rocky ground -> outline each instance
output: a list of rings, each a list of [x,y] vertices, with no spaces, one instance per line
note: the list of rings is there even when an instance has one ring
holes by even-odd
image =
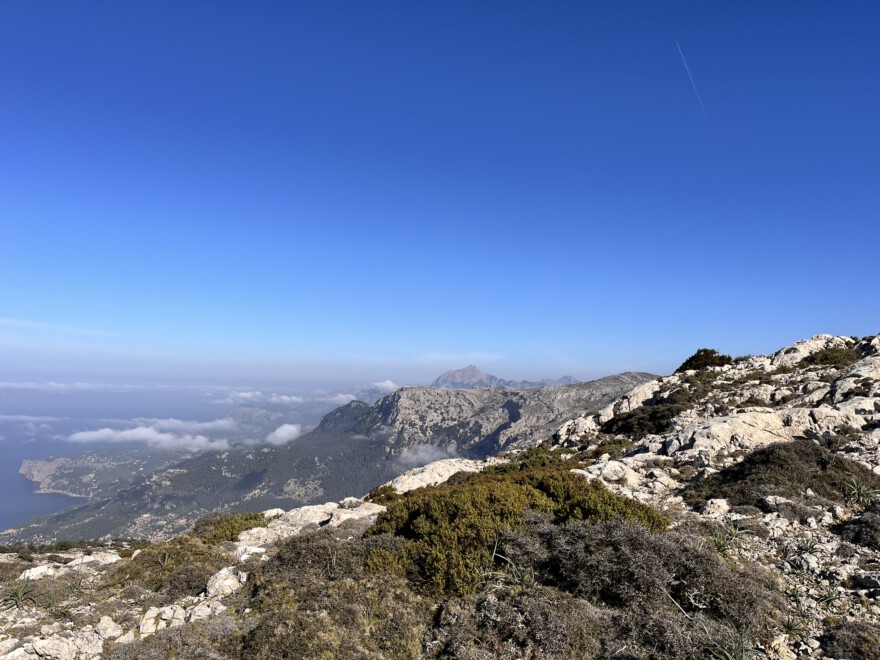
[[[546,444],[570,459],[572,470],[589,480],[599,480],[612,491],[655,506],[679,526],[707,530],[693,542],[714,549],[727,564],[766,570],[785,606],[772,638],[728,657],[813,658],[880,658],[877,633],[880,622],[880,405],[880,337],[862,339],[820,335],[785,348],[772,355],[740,358],[727,365],[686,371],[641,384],[597,413],[565,421]],[[41,658],[154,657],[137,655],[145,640],[166,629],[247,622],[250,609],[238,594],[252,572],[271,558],[286,539],[331,529],[341,539],[359,537],[386,507],[364,499],[348,498],[340,502],[265,512],[262,519],[227,541],[213,542],[200,564],[212,567],[210,574],[188,582],[185,567],[164,566],[171,560],[166,546],[96,548],[30,556],[25,552],[0,555],[3,607],[0,617],[0,658]],[[502,457],[488,461],[444,460],[409,472],[388,484],[397,493],[442,483],[458,472],[473,472],[506,460]],[[162,589],[151,590],[145,577],[141,589],[126,585],[135,571],[158,572]],[[686,616],[701,607],[697,602],[678,605]],[[167,588],[173,568],[183,588]],[[554,657],[511,654],[503,657]]]

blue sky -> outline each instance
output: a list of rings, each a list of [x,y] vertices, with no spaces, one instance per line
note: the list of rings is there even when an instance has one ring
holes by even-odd
[[[880,332],[877,246],[880,241],[879,4],[875,2],[264,2],[123,2],[54,3],[6,0],[0,7],[0,356],[10,377],[141,378],[216,381],[385,379],[414,383],[471,361],[505,377],[595,376],[626,369],[669,371],[701,345],[739,354],[769,351],[816,332],[862,335]],[[675,42],[680,46],[706,110],[704,115]]]

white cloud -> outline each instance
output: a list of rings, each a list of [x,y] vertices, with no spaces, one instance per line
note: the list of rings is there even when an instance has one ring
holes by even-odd
[[[8,422],[52,422],[60,420],[65,418],[45,416],[15,415],[0,414],[0,422],[10,421]]]
[[[50,392],[93,391],[103,391],[119,389],[130,389],[126,386],[115,386],[82,382],[72,383],[44,382],[0,382],[0,389],[11,390],[32,390]]]
[[[436,461],[455,457],[456,455],[448,452],[438,447],[431,445],[420,445],[400,455],[397,460],[403,467],[408,468],[420,467]]]
[[[391,380],[386,380],[372,383],[373,387],[383,392],[388,393],[392,392],[400,388],[399,386]]]
[[[269,403],[287,405],[295,405],[303,403],[304,399],[302,397],[291,395],[272,394],[272,395],[269,399]]]
[[[139,426],[131,429],[120,430],[105,428],[94,431],[85,431],[72,434],[67,439],[72,442],[82,443],[95,442],[117,442],[121,443],[134,442],[144,442],[153,448],[178,450],[189,449],[197,450],[208,449],[228,449],[228,442],[224,440],[213,439],[203,435],[181,434],[160,431],[156,428],[147,426]]]
[[[320,397],[317,400],[338,405],[344,405],[356,400],[357,397],[351,394],[338,394],[330,396]]]
[[[215,431],[226,431],[230,432],[238,429],[237,423],[231,419],[225,418],[204,422],[184,420],[172,418],[163,419],[147,418],[138,418],[133,421],[138,424],[145,424],[160,431],[193,433]]]
[[[273,445],[282,445],[294,440],[302,435],[302,428],[300,424],[284,424],[279,427],[266,436],[266,441]]]
[[[220,404],[239,405],[258,402],[263,399],[263,395],[260,391],[252,390],[245,391],[229,392],[227,396],[213,401],[213,403]]]

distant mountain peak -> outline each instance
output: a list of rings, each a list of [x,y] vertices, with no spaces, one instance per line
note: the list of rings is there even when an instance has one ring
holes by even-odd
[[[432,386],[451,389],[459,389],[477,387],[494,386],[499,385],[501,379],[487,373],[475,365],[469,365],[464,368],[446,371],[433,381]]]
[[[475,365],[469,365],[463,368],[446,371],[433,381],[431,387],[450,389],[469,389],[483,387],[503,387],[519,389],[525,389],[538,388],[553,385],[570,384],[577,381],[568,375],[558,379],[545,379],[538,381],[524,381],[506,380],[487,373]]]

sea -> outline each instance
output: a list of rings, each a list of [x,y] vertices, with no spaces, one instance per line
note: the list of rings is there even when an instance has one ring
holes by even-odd
[[[66,456],[110,446],[106,443],[77,444],[66,440],[72,433],[109,427],[129,428],[138,424],[138,418],[210,419],[225,413],[230,406],[216,406],[217,392],[187,388],[173,389],[165,388],[99,387],[78,385],[36,384],[0,382],[0,530],[16,526],[34,517],[53,514],[87,500],[59,494],[38,493],[36,485],[18,473],[23,460]]]
[[[18,473],[22,461],[26,459],[40,459],[72,453],[70,443],[60,441],[26,442],[7,440],[2,443],[2,468],[0,468],[0,530],[15,526],[37,516],[48,515],[85,502],[85,499],[58,494],[36,493],[37,485],[27,479]]]

